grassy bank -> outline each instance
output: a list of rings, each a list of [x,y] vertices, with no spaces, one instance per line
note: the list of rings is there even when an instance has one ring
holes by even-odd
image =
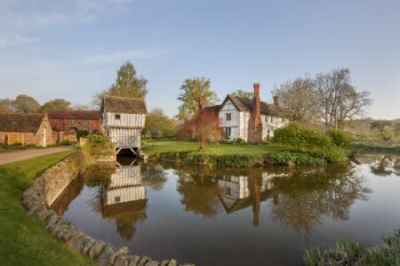
[[[177,163],[206,165],[212,168],[219,167],[232,167],[236,168],[245,167],[249,167],[257,165],[281,165],[285,166],[290,165],[323,165],[327,162],[320,153],[320,150],[310,148],[301,150],[301,149],[292,147],[288,145],[276,144],[261,144],[257,145],[247,144],[210,144],[205,151],[200,151],[199,143],[193,142],[171,141],[153,141],[145,143],[142,150],[153,160],[173,161]]]
[[[0,257],[1,265],[20,265],[41,266],[45,265],[52,266],[57,265],[61,266],[74,265],[93,265],[90,261],[70,251],[60,242],[54,239],[45,229],[44,225],[34,218],[27,215],[20,202],[22,192],[31,185],[35,177],[67,156],[69,152],[40,157],[26,161],[10,164],[0,167]]]
[[[357,243],[347,242],[338,243],[336,249],[328,250],[315,249],[310,251],[307,251],[305,257],[305,262],[306,266],[319,266],[330,265],[334,266],[351,265],[369,266],[400,265],[400,231],[391,236],[386,238],[383,245],[368,248]]]
[[[354,152],[359,153],[377,153],[381,154],[382,153],[387,154],[400,155],[400,146],[398,145],[393,146],[393,145],[372,144],[367,144],[357,143],[359,144],[354,144],[352,148]]]

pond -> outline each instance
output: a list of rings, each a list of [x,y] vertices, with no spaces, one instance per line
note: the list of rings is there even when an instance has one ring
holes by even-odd
[[[301,265],[305,249],[316,247],[333,247],[338,240],[352,240],[367,245],[381,244],[383,237],[400,228],[400,203],[398,198],[400,185],[400,158],[376,155],[362,158],[362,164],[344,168],[291,170],[287,169],[242,169],[238,171],[222,170],[211,172],[198,168],[184,168],[161,164],[139,164],[132,162],[122,162],[113,173],[96,169],[71,184],[53,206],[55,210],[90,236],[110,243],[117,247],[128,246],[132,253],[149,256],[157,260],[174,258],[183,263],[193,263],[200,265]]]

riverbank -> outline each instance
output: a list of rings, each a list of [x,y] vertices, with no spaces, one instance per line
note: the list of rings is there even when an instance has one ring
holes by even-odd
[[[195,142],[173,141],[148,141],[143,146],[143,152],[148,156],[150,160],[157,161],[157,160],[173,162],[178,164],[197,165],[204,165],[213,168],[223,167],[230,168],[234,168],[275,165],[280,166],[320,166],[325,165],[329,162],[324,157],[323,151],[316,147],[304,147],[300,148],[276,143],[260,144],[256,145],[250,144],[209,144],[205,150],[201,151],[199,144]]]
[[[27,215],[25,210],[22,206],[20,201],[23,191],[31,185],[37,176],[66,157],[71,152],[60,153],[38,157],[34,159],[8,164],[0,167],[0,228],[0,260],[7,265],[14,265],[49,266],[58,265],[63,266],[88,265],[94,265],[91,261],[73,252],[60,242],[53,238],[46,230],[44,224],[37,219]]]
[[[342,242],[338,243],[336,249],[328,250],[315,249],[306,252],[305,257],[305,262],[306,266],[337,265],[335,266],[348,265],[361,265],[366,266],[389,265],[399,265],[400,257],[400,230],[391,236],[384,239],[384,244],[372,247],[366,247],[357,243],[351,242]]]
[[[353,145],[352,150],[357,153],[376,153],[383,154],[381,153],[387,154],[400,155],[400,145],[390,145],[374,144],[370,144],[358,143]]]

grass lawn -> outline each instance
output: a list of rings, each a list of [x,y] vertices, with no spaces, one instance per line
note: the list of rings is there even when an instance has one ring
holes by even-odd
[[[32,184],[34,178],[48,168],[67,156],[69,152],[55,154],[36,158],[26,161],[18,162],[6,165],[0,167],[0,265],[7,266],[11,265],[20,266],[28,265],[31,266],[60,266],[95,265],[87,259],[71,251],[61,242],[53,238],[46,230],[41,222],[31,217],[27,216],[25,211],[21,204],[21,196],[23,191]]]
[[[262,144],[258,145],[246,144],[212,144],[208,145],[206,150],[201,152],[199,150],[199,144],[195,142],[173,141],[150,141],[144,144],[143,149],[146,154],[150,155],[158,154],[166,152],[185,152],[202,153],[208,155],[260,155],[277,152],[283,150],[283,146],[276,144]]]

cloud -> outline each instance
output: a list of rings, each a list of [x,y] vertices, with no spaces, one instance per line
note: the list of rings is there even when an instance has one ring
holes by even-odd
[[[69,23],[82,23],[95,21],[102,17],[109,17],[125,11],[134,3],[134,0],[56,0],[43,0],[39,1],[35,0],[0,0],[0,31],[7,30],[14,30],[39,29],[46,27]]]
[[[29,44],[35,43],[40,41],[40,39],[36,37],[33,37],[16,34],[17,35],[15,35],[0,37],[0,49],[10,48],[22,46]]]
[[[141,50],[131,50],[111,52],[94,55],[84,58],[83,63],[87,65],[102,65],[118,63],[122,63],[128,60],[146,59],[150,59],[165,54],[165,52],[160,50],[145,49]]]

